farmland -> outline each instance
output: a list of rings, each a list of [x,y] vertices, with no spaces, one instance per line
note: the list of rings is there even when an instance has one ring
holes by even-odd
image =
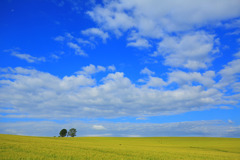
[[[86,160],[109,160],[107,159],[116,160],[182,160],[240,160],[240,138],[214,138],[192,137],[157,137],[135,138],[104,137],[76,137],[72,138],[68,137],[63,138],[55,137],[40,137],[20,136],[0,134],[0,159],[9,160],[15,160],[19,159],[23,160],[40,159],[77,160],[81,159]]]

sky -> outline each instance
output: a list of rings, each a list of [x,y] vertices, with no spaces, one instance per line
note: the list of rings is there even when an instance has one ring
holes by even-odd
[[[9,134],[39,136],[58,136],[61,129],[77,128],[77,136],[153,137],[160,136],[240,137],[240,13],[240,0],[181,0],[175,1],[159,0],[22,0],[0,0],[0,130],[0,134]]]

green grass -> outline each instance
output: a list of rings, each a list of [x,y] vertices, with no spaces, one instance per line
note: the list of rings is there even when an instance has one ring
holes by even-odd
[[[68,160],[121,160],[195,160],[240,160],[240,138],[214,138],[192,137],[162,137],[140,138],[97,137],[77,137],[71,138],[37,137],[6,135],[0,134],[0,159],[9,160],[31,160],[39,159],[43,160],[47,159]]]

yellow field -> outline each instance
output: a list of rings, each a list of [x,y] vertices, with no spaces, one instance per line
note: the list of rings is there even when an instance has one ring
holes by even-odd
[[[240,160],[240,138],[217,138],[179,137],[134,138],[113,138],[109,137],[105,138],[101,137],[87,137],[82,138],[76,137],[72,138],[36,137],[22,136],[6,135],[0,134],[0,159],[9,160],[28,159],[26,160],[39,159],[76,160],[95,160],[93,159],[102,160],[175,160]]]

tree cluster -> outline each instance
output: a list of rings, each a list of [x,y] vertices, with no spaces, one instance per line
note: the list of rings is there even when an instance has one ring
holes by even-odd
[[[60,137],[65,137],[67,135],[68,136],[75,137],[76,135],[77,130],[75,128],[71,128],[68,132],[67,129],[62,129],[59,133]]]

